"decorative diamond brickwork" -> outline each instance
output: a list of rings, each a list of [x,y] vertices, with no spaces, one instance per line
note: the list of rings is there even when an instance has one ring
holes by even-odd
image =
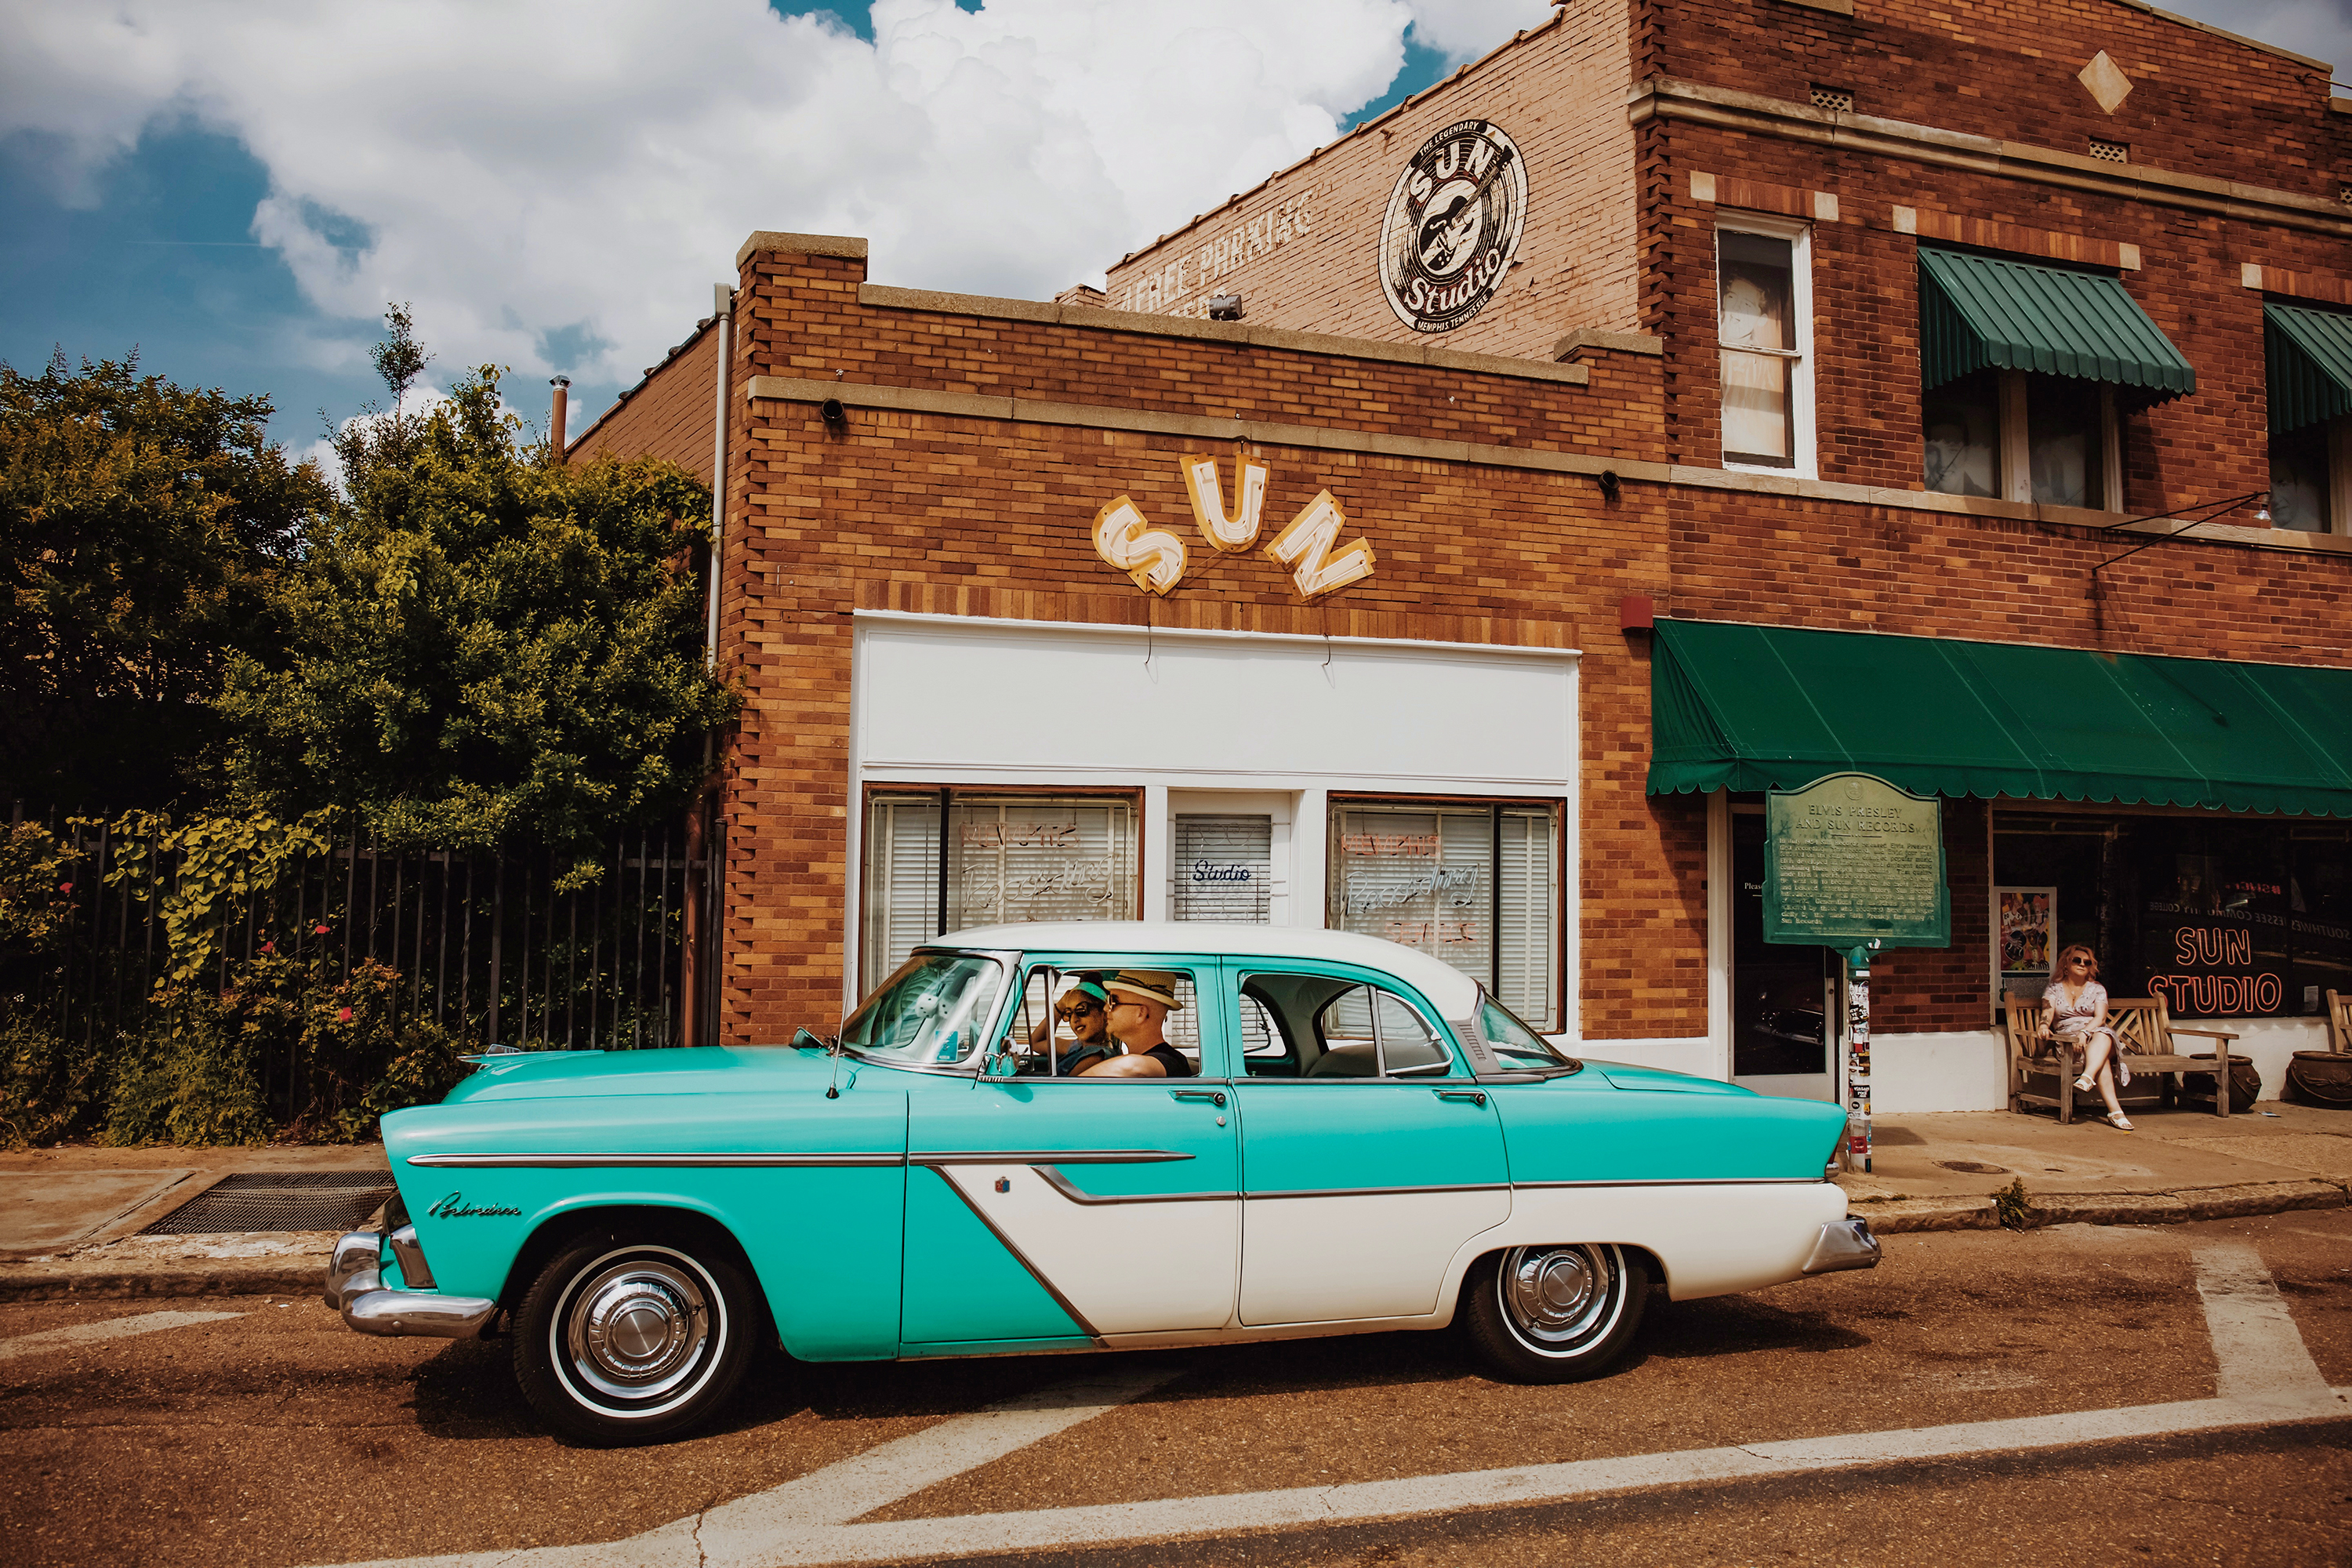
[[[1811,86],[1810,98],[1813,107],[1842,112],[1853,112],[1855,106],[1854,93],[1851,89],[1840,88],[1817,83]]]
[[[2079,74],[2078,79],[2105,112],[2112,114],[2133,89],[2134,84],[2103,48],[2093,57]]]
[[[2089,153],[2092,158],[2116,163],[2124,163],[2129,162],[2129,148],[2128,143],[2094,137],[2088,140]]]

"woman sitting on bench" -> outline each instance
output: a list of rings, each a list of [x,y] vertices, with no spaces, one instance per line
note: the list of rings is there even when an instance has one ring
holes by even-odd
[[[2084,1065],[2074,1086],[2079,1093],[2098,1089],[2108,1109],[2105,1121],[2120,1131],[2134,1131],[2116,1097],[2117,1081],[2128,1085],[2131,1073],[2118,1048],[2116,1035],[2107,1026],[2107,994],[2098,980],[2098,961],[2088,947],[2077,944],[2062,950],[2042,998],[2051,1009],[2050,1032],[2067,1052],[2082,1054]]]

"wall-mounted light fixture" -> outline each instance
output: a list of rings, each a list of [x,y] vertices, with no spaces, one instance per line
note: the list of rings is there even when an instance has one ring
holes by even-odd
[[[1237,321],[1244,317],[1243,299],[1237,294],[1212,295],[1207,301],[1208,319],[1214,321]]]
[[[1615,504],[1621,498],[1621,479],[1613,470],[1605,470],[1597,476],[1597,480],[1601,495],[1606,502]]]
[[[830,431],[840,432],[845,430],[847,420],[845,407],[840,400],[828,398],[821,404],[819,411],[822,419]]]

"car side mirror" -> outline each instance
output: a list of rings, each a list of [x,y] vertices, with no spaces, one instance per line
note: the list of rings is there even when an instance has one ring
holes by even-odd
[[[795,1048],[827,1050],[832,1048],[828,1042],[803,1026],[797,1029],[790,1043]]]
[[[1017,1060],[1009,1037],[999,1042],[995,1049],[986,1056],[982,1062],[982,1076],[989,1078],[1002,1078],[1013,1076]]]

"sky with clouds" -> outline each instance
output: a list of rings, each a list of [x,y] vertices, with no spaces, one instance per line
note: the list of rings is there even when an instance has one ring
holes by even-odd
[[[115,358],[137,345],[147,367],[180,381],[275,396],[278,437],[299,447],[379,391],[366,359],[385,300],[411,301],[438,382],[486,360],[514,367],[514,405],[543,415],[546,375],[572,376],[576,430],[691,327],[745,234],[758,227],[861,235],[873,242],[873,276],[898,285],[1043,299],[1272,172],[1546,16],[1547,0],[934,0],[762,4],[761,0],[421,0],[364,6],[303,0],[0,0],[0,358],[30,372],[52,352]],[[2178,10],[2352,69],[2352,0],[2174,0]]]

